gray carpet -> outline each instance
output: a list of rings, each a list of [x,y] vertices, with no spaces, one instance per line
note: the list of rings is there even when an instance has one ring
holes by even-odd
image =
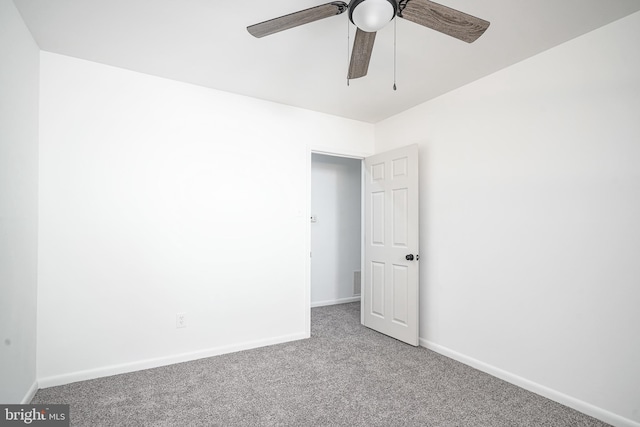
[[[312,338],[299,341],[158,368],[39,390],[31,403],[70,403],[72,425],[89,426],[475,426],[607,426],[602,422],[423,348],[415,348],[360,326],[359,303],[353,303],[312,309]]]

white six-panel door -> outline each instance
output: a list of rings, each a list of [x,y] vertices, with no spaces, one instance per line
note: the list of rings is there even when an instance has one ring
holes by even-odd
[[[418,345],[419,278],[418,215],[418,145],[413,145],[365,158],[365,253],[364,282],[362,293],[363,324],[368,327],[414,346]]]

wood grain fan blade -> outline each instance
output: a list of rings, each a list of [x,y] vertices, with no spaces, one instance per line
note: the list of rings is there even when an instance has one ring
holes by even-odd
[[[248,32],[254,36],[259,38],[298,26],[340,14],[347,10],[347,4],[341,1],[337,1],[296,12],[266,21],[256,24],[247,27]]]
[[[348,73],[348,79],[354,79],[362,77],[367,74],[370,60],[376,35],[376,32],[366,32],[358,28],[355,37]]]
[[[489,22],[428,0],[399,0],[399,7],[398,16],[418,24],[435,30],[469,43],[473,42],[483,34],[489,26]]]

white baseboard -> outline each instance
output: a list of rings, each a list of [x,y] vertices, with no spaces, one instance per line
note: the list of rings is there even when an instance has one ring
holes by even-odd
[[[65,374],[39,378],[37,383],[40,388],[47,388],[71,383],[148,369],[179,363],[191,361],[214,356],[262,347],[309,338],[309,335],[305,333],[300,333],[262,340],[260,340],[186,353],[122,364],[109,366],[93,369],[74,372]]]
[[[39,382],[35,381],[27,392],[23,398],[20,403],[21,404],[25,405],[30,403],[37,392],[39,387],[38,383]]]
[[[321,301],[317,302],[312,302],[311,305],[312,308],[317,307],[332,305],[334,305],[346,303],[357,302],[361,300],[361,296],[357,296],[355,297],[351,297],[332,300]]]
[[[460,353],[422,338],[419,339],[420,345],[431,350],[501,379],[535,393],[557,402],[617,427],[640,427],[640,423],[598,407],[532,381]]]

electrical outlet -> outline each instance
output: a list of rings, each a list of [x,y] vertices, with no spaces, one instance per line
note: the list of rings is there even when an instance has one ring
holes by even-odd
[[[176,316],[176,328],[186,328],[187,326],[187,322],[186,313],[177,313]]]

